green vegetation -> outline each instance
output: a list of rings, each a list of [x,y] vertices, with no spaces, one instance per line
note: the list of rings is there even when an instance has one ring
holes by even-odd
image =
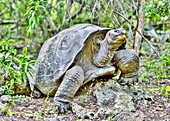
[[[165,22],[166,21],[169,19],[168,17],[170,13],[170,8],[169,1],[167,0],[148,0],[146,4],[146,8],[145,6],[144,10],[146,13],[147,22],[148,20],[149,22],[151,18],[154,22],[163,21]]]
[[[5,94],[14,94],[13,89],[15,83],[21,83],[23,81],[25,83],[29,82],[28,81],[27,74],[28,73],[31,75],[33,75],[34,71],[34,67],[33,64],[37,61],[32,59],[32,56],[28,55],[28,52],[27,47],[24,47],[21,54],[17,53],[17,51],[14,47],[7,45],[13,41],[11,40],[7,40],[9,41],[3,41],[0,43],[1,47],[0,52],[1,55],[0,60],[0,65],[2,73],[4,73],[4,77],[9,79],[8,80],[3,87],[4,89]]]
[[[164,47],[167,48],[162,52],[161,56],[157,59],[146,58],[144,61],[144,66],[146,70],[142,72],[141,71],[140,81],[149,82],[151,87],[152,84],[153,85],[159,86],[154,90],[160,90],[161,95],[162,94],[166,94],[164,95],[168,98],[170,90],[170,86],[167,81],[170,77],[170,44],[168,44]],[[161,83],[166,83],[163,85],[161,85]]]
[[[6,80],[7,80],[3,86],[1,86],[4,90],[5,94],[14,94],[14,85],[18,83],[29,83],[27,75],[28,74],[32,75],[34,72],[34,63],[37,61],[36,58],[40,48],[43,42],[60,31],[71,26],[75,24],[82,23],[90,23],[95,24],[100,26],[116,28],[117,27],[123,27],[127,30],[128,38],[128,49],[134,44],[133,41],[135,33],[137,32],[135,28],[137,28],[139,23],[137,22],[139,18],[138,11],[137,13],[140,3],[136,2],[138,1],[122,0],[117,1],[111,0],[86,0],[84,3],[83,0],[72,0],[68,1],[64,0],[0,0],[0,73],[4,73],[3,74]],[[151,41],[152,35],[150,35],[149,41],[154,44],[158,44],[160,51],[160,57],[152,57],[155,55],[149,54],[144,56],[144,68],[146,69],[141,71],[140,77],[140,81],[147,84],[149,88],[149,86],[157,86],[156,89],[158,90],[168,98],[170,91],[170,86],[168,85],[168,81],[170,78],[170,44],[169,46],[170,37],[168,38],[169,40]],[[145,12],[144,25],[148,24],[153,27],[155,31],[160,31],[165,33],[166,31],[170,30],[170,4],[169,0],[147,0],[145,6],[142,10]],[[10,116],[13,112],[8,110]],[[8,108],[4,106],[4,111]],[[33,116],[37,116],[36,112]],[[112,120],[111,116],[108,120]],[[148,46],[143,48],[148,48],[149,44]]]
[[[156,80],[169,79],[170,77],[170,71],[168,67],[170,66],[170,44],[168,44],[166,49],[162,52],[162,54],[158,59],[146,58],[144,61],[144,66],[146,70],[145,74],[144,72],[140,79],[142,80],[140,81],[144,81],[148,80],[149,81]]]

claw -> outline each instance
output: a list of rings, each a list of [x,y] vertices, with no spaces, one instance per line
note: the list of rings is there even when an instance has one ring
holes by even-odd
[[[129,86],[136,85],[134,84],[138,82],[138,77],[136,76],[134,76],[132,77],[127,78],[129,77],[122,77],[118,80],[118,84],[119,83],[122,85],[128,85]]]
[[[39,90],[38,92],[38,89],[33,88],[35,89],[31,92],[31,96],[35,98],[39,98],[43,95],[42,94]]]
[[[70,103],[66,102],[68,103],[62,102],[56,102],[56,111],[59,113],[65,113],[69,111],[70,109],[71,111],[71,108]]]

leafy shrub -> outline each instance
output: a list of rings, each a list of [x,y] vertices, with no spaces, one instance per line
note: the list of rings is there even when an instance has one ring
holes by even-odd
[[[147,70],[147,75],[145,76],[149,77],[152,77],[152,81],[153,79],[156,80],[166,79],[170,78],[170,70],[168,69],[170,66],[170,48],[168,49],[166,49],[158,59],[154,59],[148,58],[144,60],[145,65],[144,65]]]
[[[166,44],[166,49],[163,51],[161,56],[157,59],[146,58],[144,61],[144,66],[146,70],[146,72],[142,72],[141,77],[140,75],[140,80],[143,81],[148,81],[153,84],[154,83],[156,83],[159,89],[161,94],[165,94],[167,98],[168,98],[168,97],[170,90],[170,85],[166,84],[166,79],[167,80],[170,79],[170,44]],[[163,83],[161,82],[165,83],[165,85],[161,86],[160,83]]]
[[[13,94],[13,88],[15,83],[19,83],[22,82],[27,83],[28,79],[27,77],[27,73],[29,73],[31,76],[34,72],[34,68],[33,64],[37,61],[36,60],[32,60],[32,56],[28,55],[27,47],[24,47],[21,54],[18,54],[16,49],[11,46],[7,45],[13,40],[7,40],[9,41],[4,41],[0,42],[0,47],[1,45],[0,52],[0,56],[1,54],[0,61],[0,67],[2,72],[3,70],[5,78],[7,78],[8,81],[6,83],[3,87],[6,94]]]
[[[169,19],[168,18],[170,11],[169,0],[160,0],[162,1],[158,0],[148,0],[146,3],[146,8],[145,6],[144,10],[146,13],[147,20],[150,21],[151,18],[154,22],[159,21],[163,21],[161,20],[165,21]]]

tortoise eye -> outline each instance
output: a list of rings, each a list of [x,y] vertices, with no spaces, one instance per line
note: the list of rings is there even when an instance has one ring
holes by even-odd
[[[119,33],[120,31],[119,30],[115,30],[114,32]]]

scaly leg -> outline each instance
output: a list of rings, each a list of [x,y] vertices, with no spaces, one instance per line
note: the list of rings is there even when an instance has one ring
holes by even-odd
[[[116,68],[113,66],[109,66],[111,65],[105,67],[99,68],[95,68],[97,69],[87,71],[85,74],[85,80],[83,84],[84,84],[98,77],[105,76],[115,76],[115,72]]]
[[[55,95],[54,100],[54,102],[56,106],[56,110],[61,113],[63,113],[70,109],[70,102],[71,100],[74,96],[77,91],[80,87],[81,86],[82,86],[84,79],[84,73],[83,69],[79,66],[74,66],[74,67],[67,71],[60,86],[59,86],[58,90]]]
[[[121,75],[119,80],[117,81],[123,85],[131,85],[138,81],[138,77],[139,63],[139,57],[137,53],[135,51],[131,50],[119,50],[121,51],[117,51],[114,56],[113,60],[112,60],[114,65],[121,71]]]

